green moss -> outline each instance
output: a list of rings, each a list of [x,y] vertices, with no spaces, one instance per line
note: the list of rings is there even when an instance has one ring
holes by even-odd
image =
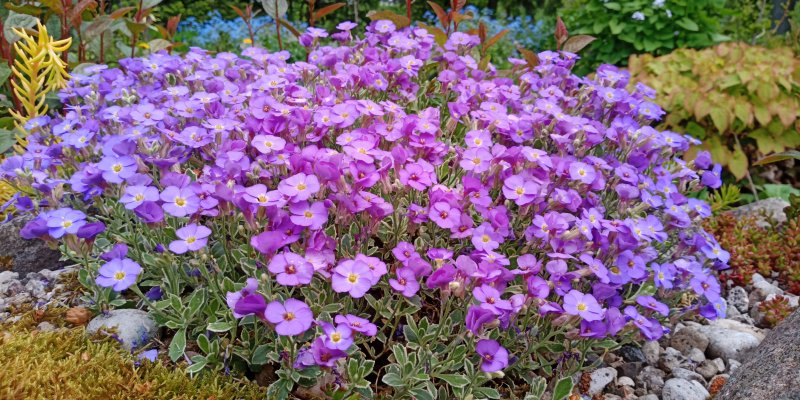
[[[0,334],[0,398],[7,399],[143,399],[264,399],[264,390],[253,383],[238,381],[231,377],[209,373],[193,379],[180,368],[145,361],[139,366],[135,366],[135,357],[127,353],[111,340],[94,340],[87,337],[83,328],[63,329],[52,332],[31,331],[16,325]]]

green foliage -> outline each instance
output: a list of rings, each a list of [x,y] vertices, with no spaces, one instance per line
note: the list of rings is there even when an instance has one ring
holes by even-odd
[[[716,213],[730,209],[732,205],[738,203],[741,199],[741,194],[740,189],[738,186],[730,184],[725,184],[715,191],[710,193],[707,200],[712,209],[712,212]]]
[[[589,47],[578,65],[585,73],[602,63],[625,65],[630,54],[649,53],[657,55],[666,54],[677,48],[701,48],[709,46],[726,39],[721,33],[720,17],[724,7],[724,0],[687,0],[664,2],[659,6],[657,1],[647,0],[614,1],[596,0],[573,0],[566,5],[562,15],[568,27],[576,33],[593,35],[599,39]]]
[[[714,160],[728,168],[738,180],[746,176],[751,162],[763,155],[779,152],[800,146],[797,119],[800,108],[800,63],[788,48],[770,49],[738,43],[726,43],[704,50],[680,49],[666,56],[656,58],[651,55],[633,56],[630,61],[630,69],[634,82],[643,82],[658,92],[656,101],[668,112],[663,124],[666,128],[688,133],[704,142],[701,148],[709,150]]]
[[[254,384],[240,382],[231,377],[215,374],[205,374],[193,379],[182,370],[167,366],[159,362],[137,361],[136,357],[122,350],[114,340],[108,339],[96,341],[86,337],[83,329],[62,329],[52,332],[29,331],[19,326],[11,326],[9,330],[0,335],[0,390],[0,398],[9,399],[25,398],[30,399],[139,399],[264,399],[263,390]]]

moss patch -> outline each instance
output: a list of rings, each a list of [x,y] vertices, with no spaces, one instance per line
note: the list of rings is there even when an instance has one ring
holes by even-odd
[[[136,367],[136,358],[123,350],[111,339],[95,340],[87,337],[83,328],[61,329],[51,332],[43,332],[25,329],[29,324],[12,325],[4,332],[0,332],[0,399],[171,399],[265,399],[264,390],[253,383],[211,373],[192,379],[180,369],[146,361]]]

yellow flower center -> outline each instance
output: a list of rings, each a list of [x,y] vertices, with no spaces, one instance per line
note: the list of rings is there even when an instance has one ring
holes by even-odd
[[[182,207],[183,207],[186,205],[186,201],[185,199],[180,197],[176,197],[174,202],[177,206]]]
[[[587,306],[585,303],[578,303],[576,307],[579,311],[586,311],[588,307]]]
[[[349,282],[354,284],[355,283],[358,281],[359,277],[357,274],[351,273],[350,273],[347,278]]]
[[[196,237],[192,236],[191,236],[187,238],[186,241],[187,244],[191,244],[197,241]]]
[[[114,274],[114,279],[118,281],[120,281],[124,279],[126,275],[125,272],[119,271]]]

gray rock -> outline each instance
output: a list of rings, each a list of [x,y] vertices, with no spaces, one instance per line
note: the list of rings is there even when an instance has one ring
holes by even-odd
[[[11,271],[4,271],[0,272],[0,285],[12,280],[18,280],[19,278],[19,273]]]
[[[133,349],[146,343],[157,336],[158,330],[156,324],[145,311],[134,309],[116,309],[104,315],[99,315],[91,320],[87,327],[87,332],[94,334],[102,329],[103,331],[116,329],[114,333],[108,332],[118,339],[126,349]]]
[[[665,372],[657,368],[650,366],[646,366],[639,374],[636,378],[637,384],[644,387],[644,389],[651,393],[660,394],[664,384]]]
[[[714,377],[718,373],[724,371],[724,363],[721,371],[715,362],[710,360],[705,360],[694,370],[699,374],[706,379],[710,379]],[[716,360],[721,360],[720,358]]]
[[[779,400],[800,399],[800,310],[793,313],[767,335],[763,342],[745,358],[739,358],[746,361],[741,367],[734,368],[734,363],[730,362],[731,377],[716,398],[730,400],[774,399]]]
[[[728,309],[735,308],[742,313],[747,313],[749,308],[749,301],[748,294],[744,288],[739,286],[737,286],[730,289],[728,293],[727,299]]]
[[[672,378],[679,378],[684,379],[690,381],[696,381],[702,384],[706,384],[705,383],[704,377],[698,373],[681,367],[672,369]]]
[[[621,365],[617,367],[620,376],[624,376],[632,378],[638,377],[637,376],[643,368],[645,363],[641,362],[626,362]]]
[[[37,329],[42,332],[50,332],[56,330],[56,327],[49,322],[45,321],[38,324]]]
[[[745,352],[757,346],[763,338],[763,334],[755,328],[736,321],[724,319],[714,321],[711,325],[697,327],[698,331],[706,336],[709,340],[709,344],[706,352],[707,356],[714,358],[720,357],[725,360],[732,359],[742,359]]]
[[[616,369],[609,367],[601,368],[594,371],[590,374],[591,379],[589,387],[587,394],[593,396],[601,393],[606,386],[610,383],[616,379],[617,375]]]
[[[784,209],[790,205],[787,201],[777,198],[771,198],[767,199],[761,200],[746,205],[735,208],[729,212],[737,216],[750,217],[754,217],[758,226],[767,227],[771,225],[767,222],[771,219],[779,223],[784,223],[787,218]]]
[[[29,292],[32,296],[38,298],[42,298],[46,296],[47,292],[47,285],[42,281],[37,279],[33,279],[28,281],[25,286],[25,290]]]
[[[662,392],[662,400],[704,400],[710,395],[703,385],[696,381],[690,381],[679,378],[672,378],[665,383]]]
[[[625,361],[630,362],[645,362],[647,361],[644,354],[640,348],[636,346],[632,345],[623,345],[617,352]]]
[[[670,340],[670,346],[674,348],[683,354],[687,354],[694,348],[698,349],[703,352],[705,352],[709,343],[709,339],[704,335],[694,328],[690,327],[686,327],[673,334]]]
[[[660,356],[658,361],[658,365],[663,371],[669,372],[683,364],[687,359],[682,355],[680,351],[669,346]]]
[[[704,352],[696,348],[692,348],[687,356],[688,359],[695,364],[698,364],[702,362],[706,359]]]
[[[753,289],[750,295],[750,302],[758,302],[762,301],[771,294],[783,294],[783,290],[765,280],[758,280],[760,281],[753,280],[752,285]]]
[[[632,378],[625,376],[624,376],[617,379],[617,385],[620,386],[628,386],[632,387],[636,385],[635,384]]]
[[[660,400],[658,396],[654,394],[646,394],[648,395],[641,396],[636,400]]]
[[[0,224],[0,259],[7,259],[11,260],[11,270],[20,274],[24,275],[30,272],[36,272],[46,268],[51,269],[57,269],[63,266],[63,262],[59,261],[60,256],[60,252],[52,249],[42,240],[26,240],[19,236],[19,230],[33,217],[29,216],[21,216],[13,219],[6,223]]]
[[[648,364],[652,365],[656,365],[658,361],[661,351],[661,347],[657,341],[649,341],[644,343],[641,349],[643,353]]]
[[[728,361],[728,365],[727,372],[732,373],[739,368],[742,364],[737,360],[733,359],[729,359]]]

